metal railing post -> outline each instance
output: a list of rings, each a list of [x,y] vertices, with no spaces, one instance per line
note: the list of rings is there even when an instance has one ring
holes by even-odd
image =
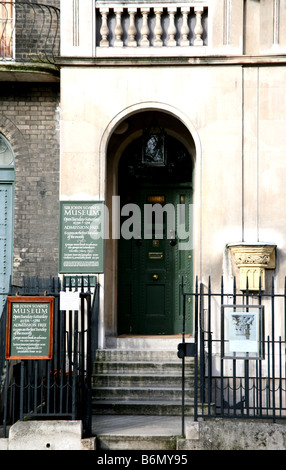
[[[185,437],[185,356],[183,353],[182,362],[182,432],[182,437]],[[184,289],[183,276],[182,278],[182,284],[181,289],[182,287],[183,305],[183,315],[182,336],[182,344],[185,345],[185,317],[186,313],[185,296]]]
[[[194,378],[194,421],[198,421],[198,309],[199,301],[198,282],[198,278],[196,278],[195,295],[195,336],[194,334],[195,340],[195,344],[194,373],[195,377]]]

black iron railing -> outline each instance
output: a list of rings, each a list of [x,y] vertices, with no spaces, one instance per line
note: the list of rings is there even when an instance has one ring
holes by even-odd
[[[53,6],[43,4],[24,1],[15,2],[0,1],[0,61],[10,62],[9,61],[48,63],[54,64],[56,58],[60,53],[60,10]]]
[[[92,366],[97,346],[97,324],[99,301],[99,287],[96,282],[94,287],[90,286],[89,277],[86,287],[84,283],[84,278],[76,278],[75,285],[62,285],[60,279],[46,279],[23,279],[23,287],[11,289],[10,295],[31,296],[54,296],[53,347],[53,354],[51,359],[45,360],[32,360],[4,361],[5,353],[5,344],[1,344],[1,353],[3,366],[1,395],[1,413],[3,433],[6,435],[8,425],[14,424],[17,420],[30,419],[82,419],[84,435],[90,435],[91,431],[92,396],[91,385]],[[60,291],[74,290],[79,292],[80,302],[79,310],[66,311],[60,309]],[[6,311],[4,310],[2,317],[2,328],[7,331],[6,322]]]
[[[210,278],[207,286],[196,281],[195,291],[190,293],[185,292],[182,284],[182,295],[185,303],[191,295],[194,299],[195,333],[195,346],[188,355],[193,356],[195,361],[195,421],[200,417],[213,417],[263,419],[270,419],[274,422],[286,418],[286,277],[284,289],[280,292],[275,286],[273,277],[272,284],[264,291],[250,292],[247,287],[245,292],[237,291],[235,278],[231,291],[225,290],[224,282],[222,278],[220,292],[213,292]],[[252,352],[243,353],[235,352],[228,355],[224,352],[230,342],[230,338],[225,330],[227,325],[223,320],[223,312],[228,306],[236,313],[243,306],[246,312],[252,312],[251,308],[257,306],[259,311],[263,309],[263,323],[260,324],[262,335],[258,337],[258,324],[256,324],[255,341],[261,341],[257,346],[259,353],[256,358]],[[245,342],[248,338],[240,336],[236,339],[244,341],[243,348],[248,347]]]

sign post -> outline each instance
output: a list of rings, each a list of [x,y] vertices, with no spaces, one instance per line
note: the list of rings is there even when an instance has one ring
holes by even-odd
[[[7,315],[6,338],[6,359],[10,360],[15,359],[23,360],[34,359],[51,359],[53,351],[53,324],[54,302],[54,297],[16,297],[7,297]]]

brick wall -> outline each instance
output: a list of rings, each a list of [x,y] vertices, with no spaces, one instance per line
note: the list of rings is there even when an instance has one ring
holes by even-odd
[[[30,3],[36,3],[40,4],[49,5],[59,8],[60,8],[60,0],[25,0],[28,1]],[[18,0],[20,1],[22,0]]]
[[[58,238],[59,230],[58,226],[59,198],[59,84],[40,85],[0,82],[0,130],[10,143],[15,155],[15,191],[14,214],[14,283],[20,283],[23,276],[42,276],[57,275],[58,269]]]
[[[16,25],[15,30],[16,36],[15,40],[16,46],[16,60],[32,61],[41,62],[54,61],[54,57],[59,56],[60,34],[60,13],[57,9],[59,6],[59,1],[54,1],[31,2],[17,2],[15,6],[15,11]]]

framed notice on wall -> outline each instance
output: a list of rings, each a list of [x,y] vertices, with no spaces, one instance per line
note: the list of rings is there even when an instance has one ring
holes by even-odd
[[[221,329],[222,339],[222,357],[233,359],[264,359],[264,306],[234,305],[223,305],[222,308]]]
[[[7,297],[7,314],[6,337],[6,359],[18,359],[22,360],[27,359],[52,359],[53,334],[54,297],[19,297]]]
[[[79,274],[94,273],[102,273],[104,268],[103,258],[104,242],[104,202],[100,201],[96,202],[76,201],[60,201],[60,240],[59,273]]]

